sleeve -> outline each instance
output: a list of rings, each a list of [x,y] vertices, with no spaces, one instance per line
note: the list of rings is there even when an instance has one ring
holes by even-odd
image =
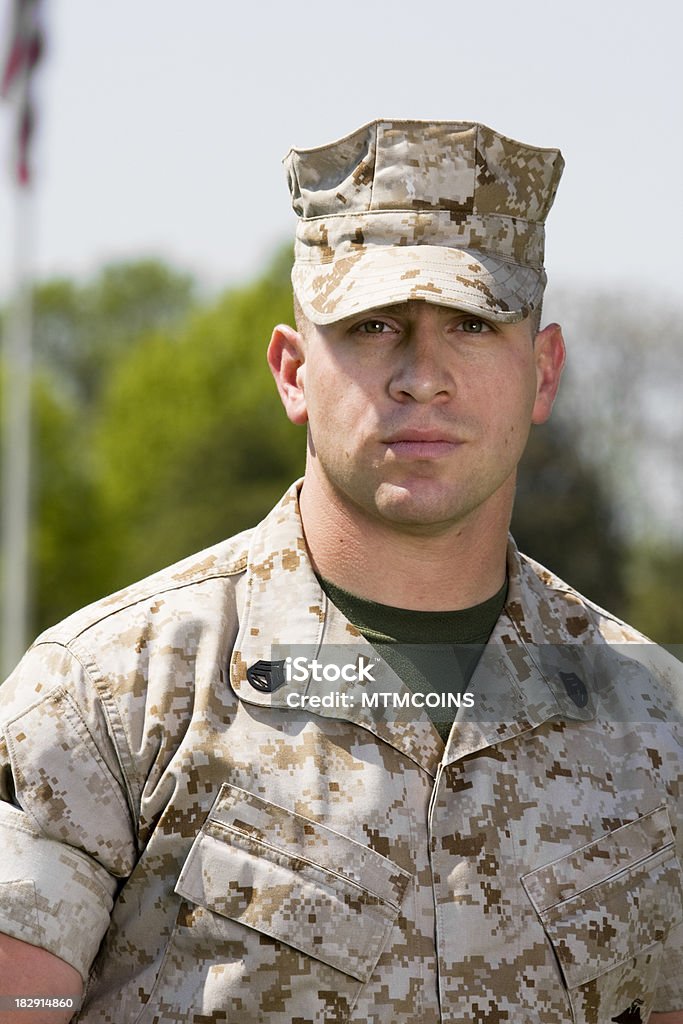
[[[60,644],[42,643],[31,649],[0,691],[0,932],[50,951],[75,967],[85,980],[108,924],[118,882],[131,872],[135,862],[135,833],[116,753],[95,688],[77,659]]]
[[[664,949],[653,1010],[660,1012],[683,1011],[683,909],[683,728],[683,667],[680,662],[670,659],[667,680],[667,690],[668,700],[659,702],[666,712],[667,728],[658,730],[659,743],[654,746],[666,777],[667,803],[674,833],[678,865],[678,885],[667,901],[673,913],[677,910],[678,924],[673,927],[664,942]]]

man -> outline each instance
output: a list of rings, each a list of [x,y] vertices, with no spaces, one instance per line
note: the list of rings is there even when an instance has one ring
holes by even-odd
[[[386,1022],[537,1022],[683,1021],[683,895],[681,881],[681,666],[517,551],[508,536],[516,469],[531,426],[549,417],[565,357],[560,327],[539,325],[543,287],[543,227],[564,164],[558,151],[525,146],[477,124],[376,121],[328,147],[291,151],[285,161],[299,223],[293,279],[298,327],[277,326],[267,354],[288,417],[308,428],[306,475],[258,527],[81,612],[41,637],[0,692],[2,730],[0,911],[2,992],[85,996],[77,1019],[89,1022]],[[421,659],[425,639],[436,644],[436,661]]]

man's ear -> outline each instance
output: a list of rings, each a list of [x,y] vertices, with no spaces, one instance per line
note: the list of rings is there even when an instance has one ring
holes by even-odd
[[[536,397],[532,414],[532,423],[539,424],[546,422],[551,413],[554,401],[558,391],[562,370],[564,366],[566,353],[561,327],[553,322],[537,334],[534,343],[534,350],[537,382]]]
[[[279,324],[274,328],[267,352],[267,360],[277,386],[279,394],[287,415],[291,422],[298,425],[306,424],[308,418],[305,399],[304,378],[305,346],[301,335],[290,326]]]

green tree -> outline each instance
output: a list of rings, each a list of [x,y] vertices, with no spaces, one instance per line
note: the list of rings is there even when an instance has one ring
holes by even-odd
[[[109,579],[111,560],[107,538],[103,534],[104,510],[93,456],[92,429],[98,410],[101,389],[123,352],[134,347],[140,336],[151,329],[164,329],[169,337],[194,304],[196,287],[190,277],[151,259],[105,267],[85,283],[56,278],[37,285],[34,290],[34,350],[33,425],[30,568],[33,603],[33,634],[100,594]]]
[[[666,540],[675,545],[682,538],[680,526],[683,515],[683,475],[680,468],[680,454],[683,441],[683,406],[680,401],[680,389],[683,378],[683,318],[680,310],[650,297],[645,313],[641,296],[630,292],[566,291],[553,292],[546,302],[547,315],[563,324],[568,351],[567,368],[554,415],[574,429],[583,459],[598,470],[610,492],[614,494],[621,524],[634,540]]]
[[[512,532],[521,550],[547,567],[591,599],[618,615],[626,615],[627,593],[625,581],[626,545],[620,530],[613,495],[607,490],[599,470],[580,456],[580,438],[569,424],[558,418],[533,429],[519,471]]]
[[[196,314],[173,340],[159,331],[146,337],[120,360],[107,383],[94,439],[94,453],[105,512],[111,574],[107,586],[119,586],[257,522],[303,468],[305,434],[287,422],[266,363],[265,351],[274,323],[292,318],[290,277],[291,255],[288,251],[278,256],[263,278],[250,286],[228,292],[212,306]]]
[[[629,570],[629,599],[628,618],[638,623],[638,628],[656,642],[667,645],[678,645],[677,657],[681,658],[683,641],[683,603],[681,599],[681,581],[683,577],[683,546],[660,544],[640,544],[634,549]]]
[[[98,573],[97,556],[98,533],[101,516],[90,464],[82,449],[82,426],[77,410],[54,385],[54,381],[46,374],[36,374],[32,388],[32,407],[31,526],[29,538],[30,584],[33,600],[33,633],[62,617],[67,612],[88,601],[96,590]]]
[[[66,613],[90,601],[98,592],[98,582],[102,568],[100,548],[101,507],[84,439],[81,419],[76,408],[56,392],[48,379],[41,377],[34,386],[34,465],[32,477],[33,522],[31,544],[33,611],[35,628],[39,630],[63,617]]]
[[[83,285],[67,279],[53,279],[37,286],[34,295],[34,347],[38,366],[48,371],[73,400],[87,406],[94,404],[113,366],[141,335],[153,330],[163,331],[170,336],[177,325],[181,324],[195,303],[196,285],[190,276],[170,268],[157,260],[143,260],[135,262],[107,265]]]

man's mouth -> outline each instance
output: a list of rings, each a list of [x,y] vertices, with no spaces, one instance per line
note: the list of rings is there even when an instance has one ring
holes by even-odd
[[[398,458],[432,459],[446,456],[455,450],[462,442],[458,439],[447,434],[440,430],[423,430],[415,429],[399,431],[391,435],[382,442],[388,450]]]

